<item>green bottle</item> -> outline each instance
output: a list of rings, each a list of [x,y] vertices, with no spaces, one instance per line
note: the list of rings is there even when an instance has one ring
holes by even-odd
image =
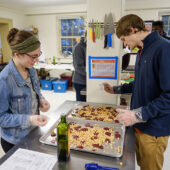
[[[69,141],[70,131],[69,125],[66,121],[66,115],[62,115],[61,117],[61,121],[58,125],[57,130],[57,147],[58,161],[67,161],[69,159],[70,155],[70,145]]]
[[[53,62],[52,62],[55,66],[56,63],[55,56],[53,56]]]

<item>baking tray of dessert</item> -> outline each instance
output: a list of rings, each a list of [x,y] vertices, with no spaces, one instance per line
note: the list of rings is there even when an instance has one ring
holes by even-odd
[[[69,113],[67,119],[71,121],[71,120],[75,121],[75,120],[79,121],[78,120],[82,119],[94,122],[98,121],[100,122],[104,122],[113,123],[119,126],[119,125],[122,126],[116,118],[116,117],[118,113],[116,112],[116,108],[127,108],[123,106],[112,105],[108,104],[102,104],[86,102],[76,102],[76,103]]]
[[[103,122],[88,122],[84,123],[83,121],[77,122],[78,121],[74,122],[70,122],[70,148],[74,150],[76,150],[88,152],[107,156],[116,157],[121,157],[123,153],[123,149],[125,132],[125,126],[117,126]]]
[[[80,151],[93,153],[107,156],[116,157],[121,157],[123,153],[123,148],[125,132],[125,128],[122,124],[122,126],[116,126],[112,124],[109,124],[105,122],[96,122],[88,121],[81,119],[79,121],[75,121],[67,120],[70,125],[70,147],[72,150],[76,150]],[[43,143],[50,145],[57,146],[57,141],[56,137],[57,135],[57,131],[56,127],[59,122],[57,121],[49,130],[45,135],[40,138],[40,142]]]

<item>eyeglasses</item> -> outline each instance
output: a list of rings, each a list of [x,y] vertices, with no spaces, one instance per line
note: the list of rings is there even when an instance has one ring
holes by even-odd
[[[31,55],[27,53],[24,54],[28,56],[33,60],[35,60],[39,58],[42,54],[41,50],[39,54]]]

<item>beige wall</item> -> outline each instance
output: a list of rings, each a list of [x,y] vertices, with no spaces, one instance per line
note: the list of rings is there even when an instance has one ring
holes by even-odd
[[[140,10],[141,9],[161,9],[159,10],[164,9],[169,9],[170,5],[170,1],[168,0],[126,0],[126,10],[132,9],[136,10],[136,9]]]
[[[10,60],[11,56],[11,51],[9,47],[6,39],[8,32],[12,27],[16,27],[22,29],[24,28],[25,22],[25,17],[23,12],[20,8],[19,10],[6,7],[4,7],[0,6],[0,29],[2,44],[3,61],[4,62],[8,62]]]
[[[59,52],[60,42],[61,44],[60,40],[57,35],[59,35],[60,30],[59,24],[57,24],[57,19],[66,18],[76,16],[80,17],[78,16],[86,15],[86,5],[68,5],[66,6],[46,7],[41,8],[29,9],[26,10],[26,14],[27,22],[25,26],[29,28],[32,24],[33,25],[39,29],[39,37],[42,44],[42,46],[44,53],[47,58],[55,56],[56,58],[61,57]]]
[[[170,12],[170,1],[168,0],[134,0],[130,0],[127,2],[126,0],[126,14],[128,14],[133,13],[139,15],[144,20],[156,20],[160,19],[159,17],[159,13],[164,12]]]
[[[13,27],[13,23],[11,19],[8,19],[0,18],[0,28],[1,40],[2,52],[3,58],[3,62],[9,62],[9,61],[11,57],[11,51],[8,45],[6,38],[10,29]]]
[[[22,29],[25,27],[26,19],[25,15],[23,10],[19,9],[12,9],[12,7],[10,8],[11,7],[6,7],[0,6],[0,18],[2,18],[11,19],[13,22],[13,27],[16,27]]]
[[[25,26],[26,27],[31,27],[31,25],[38,28],[38,35],[41,42],[41,44],[45,57],[51,57],[56,56],[57,49],[56,32],[57,30],[56,19],[55,15],[38,15],[36,16],[27,16],[27,22]]]
[[[158,12],[160,10],[156,9],[145,10],[143,9],[137,10],[131,9],[133,10],[126,10],[126,14],[133,14],[131,13],[136,14],[139,16],[144,20],[158,20],[159,19]]]

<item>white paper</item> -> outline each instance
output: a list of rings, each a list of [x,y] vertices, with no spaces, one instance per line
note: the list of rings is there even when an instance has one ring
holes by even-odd
[[[127,47],[123,49],[125,53],[130,53],[131,52],[128,46],[125,46]]]
[[[103,91],[104,89],[104,83],[100,83],[102,84],[99,84],[99,89]]]
[[[57,161],[57,156],[53,156],[51,155],[38,152],[19,148],[15,153],[11,156],[0,166],[0,170],[52,170],[52,169]]]
[[[117,62],[116,64],[117,61],[116,60],[111,58],[112,59],[102,59],[98,58],[100,59],[92,59],[91,62],[91,67],[90,65],[91,69],[90,67],[91,71],[91,76],[94,77],[115,77],[115,72],[117,71],[116,68],[117,70],[116,66]]]

